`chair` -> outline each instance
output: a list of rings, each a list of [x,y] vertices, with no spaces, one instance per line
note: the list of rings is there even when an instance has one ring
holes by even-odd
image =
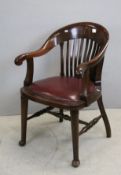
[[[27,120],[28,120],[41,115],[45,113],[48,113],[58,117],[61,123],[63,119],[71,121],[72,138],[73,152],[73,156],[72,167],[78,167],[80,163],[79,158],[79,136],[89,130],[93,126],[102,118],[104,122],[107,137],[111,137],[111,131],[110,126],[105,110],[102,99],[101,86],[101,76],[104,58],[106,49],[108,45],[109,35],[107,30],[102,26],[98,24],[90,22],[81,22],[66,26],[60,29],[55,32],[49,37],[41,48],[36,51],[26,53],[16,57],[15,62],[16,65],[21,65],[25,60],[27,63],[27,71],[26,76],[24,81],[24,85],[21,89],[21,139],[19,143],[21,147],[26,144],[26,140]],[[33,82],[34,64],[33,60],[37,57],[44,55],[52,49],[58,45],[60,46],[60,75],[58,76],[51,77]],[[88,122],[79,119],[79,110],[85,107],[87,107],[95,101],[97,101],[101,115],[97,117]],[[28,107],[28,99],[48,106],[43,109],[28,117],[27,113]],[[85,125],[79,132],[79,124]],[[64,110],[69,110],[71,115],[67,115]],[[54,108],[58,108],[58,112],[55,112]]]

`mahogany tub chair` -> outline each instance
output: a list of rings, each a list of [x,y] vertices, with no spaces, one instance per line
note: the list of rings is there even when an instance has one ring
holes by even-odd
[[[72,167],[78,167],[80,163],[79,158],[79,135],[83,134],[98,122],[102,118],[104,122],[107,137],[111,137],[111,131],[110,126],[105,110],[102,99],[101,86],[101,76],[104,58],[106,49],[108,45],[109,35],[107,30],[102,26],[98,24],[90,22],[81,22],[66,26],[58,30],[51,35],[46,41],[41,48],[35,51],[28,53],[22,54],[15,59],[15,65],[21,65],[25,60],[27,63],[27,71],[26,76],[24,81],[24,85],[21,89],[21,139],[19,143],[20,146],[24,146],[26,144],[26,140],[27,120],[45,113],[49,113],[59,118],[61,123],[64,119],[71,121],[72,138],[73,152],[73,156]],[[33,82],[34,64],[34,59],[45,54],[58,45],[60,46],[60,75],[58,76],[51,77]],[[85,107],[87,107],[95,101],[97,101],[101,115],[97,117],[88,122],[79,119],[79,110]],[[28,99],[48,106],[29,117],[27,116],[28,104]],[[71,115],[64,114],[65,110],[69,110]],[[79,132],[79,124],[85,125]],[[54,108],[59,108],[58,112],[55,112]]]

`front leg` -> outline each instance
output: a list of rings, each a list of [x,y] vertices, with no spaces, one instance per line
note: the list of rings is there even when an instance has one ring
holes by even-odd
[[[70,111],[71,117],[71,122],[72,136],[73,151],[73,157],[72,166],[74,167],[78,167],[80,163],[79,158],[79,111],[77,110],[72,110]]]
[[[21,94],[21,139],[19,143],[20,146],[24,146],[26,143],[26,137],[27,123],[27,119],[28,105],[28,99],[22,92]]]

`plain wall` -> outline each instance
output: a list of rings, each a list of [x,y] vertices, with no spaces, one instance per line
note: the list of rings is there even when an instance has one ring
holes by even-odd
[[[76,22],[83,21],[90,21],[99,23],[105,26],[109,30],[110,36],[110,43],[107,52],[104,65],[103,74],[103,89],[104,103],[107,108],[121,108],[121,89],[120,91],[121,83],[121,34],[120,36],[121,28],[121,0],[100,0],[102,1],[94,0],[60,0],[62,1],[54,0],[19,0],[21,1],[13,0],[1,0],[0,3],[0,115],[11,115],[20,113],[20,97],[19,90],[23,83],[25,75],[26,64],[21,65],[23,66],[18,67],[14,65],[14,58],[18,55],[27,51],[38,49],[49,35],[55,30],[65,25]],[[47,76],[56,75],[58,72],[58,58],[57,53],[54,49],[53,51],[46,55],[36,61],[35,66],[36,70],[34,75],[35,79],[42,78]],[[36,105],[32,102],[30,105],[30,112],[34,111],[41,105]]]

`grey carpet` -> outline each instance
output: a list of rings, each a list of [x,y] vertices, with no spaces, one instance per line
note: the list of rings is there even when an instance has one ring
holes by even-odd
[[[6,117],[0,117],[0,175],[64,175],[102,175],[121,175],[121,110],[115,109],[108,109],[107,112],[111,124],[112,130],[112,138],[108,139],[105,136],[105,131],[104,126],[102,120],[86,134],[80,136],[80,167],[75,169],[71,167],[72,153],[71,133],[70,122],[66,121],[59,123],[58,119],[48,114],[35,119],[29,121],[28,125],[27,144],[25,147],[18,147],[18,141],[20,137],[20,116]],[[92,119],[92,117],[97,115],[99,111],[93,111],[84,111],[80,112],[80,118],[87,120]]]

